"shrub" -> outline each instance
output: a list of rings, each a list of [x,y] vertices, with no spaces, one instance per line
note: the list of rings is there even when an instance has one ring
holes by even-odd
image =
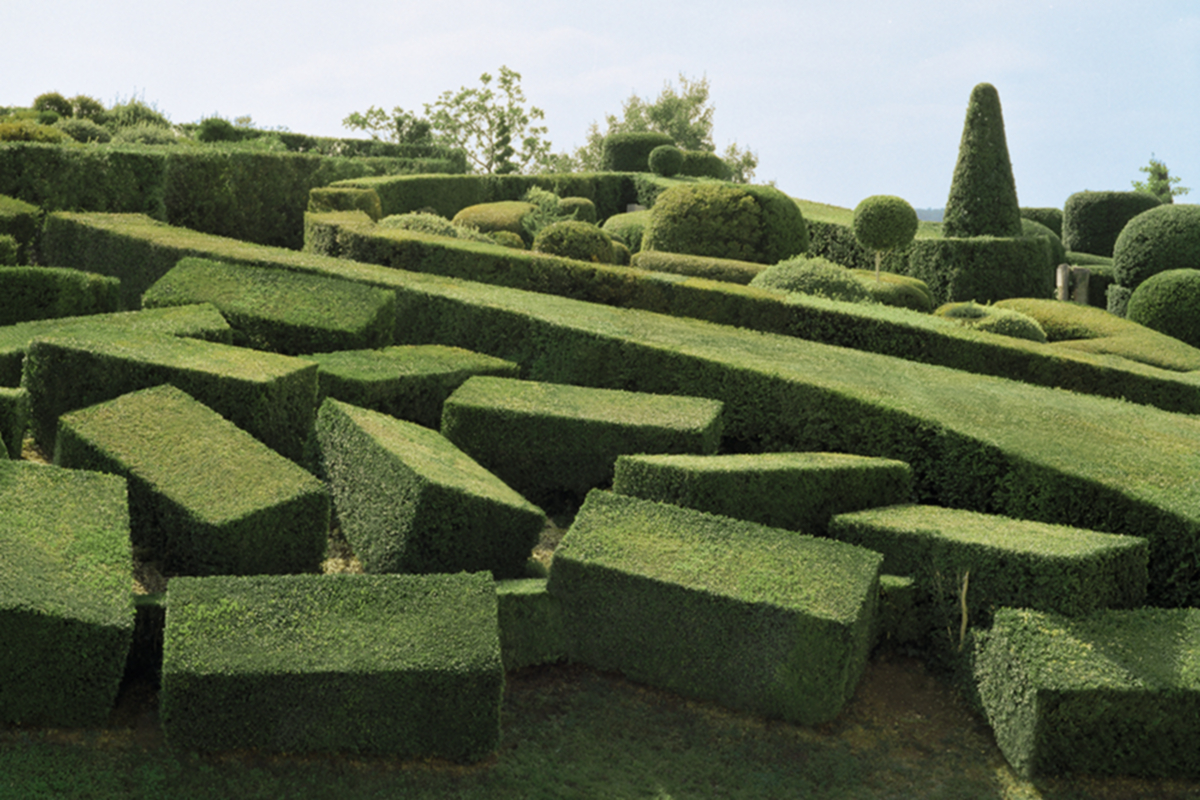
[[[542,229],[561,220],[559,213],[559,197],[553,192],[537,186],[531,186],[522,196],[522,201],[532,206],[521,218],[519,232],[527,243],[532,246],[533,242]]]
[[[474,241],[493,243],[492,238],[478,230],[462,225],[456,224],[436,214],[430,213],[414,212],[386,217],[379,221],[379,227],[414,231],[430,235]]]
[[[59,144],[73,140],[63,131],[55,127],[25,119],[21,119],[11,122],[0,122],[0,142],[8,141],[15,142],[37,142],[53,144]]]
[[[910,245],[907,274],[924,281],[929,287],[937,303],[965,301],[989,302],[1015,297],[1050,298],[1053,292],[1054,274],[1047,266],[1050,243],[1038,238],[1001,238],[982,236],[969,238],[917,239]]]
[[[611,240],[597,226],[572,220],[566,220],[555,223],[544,228],[538,233],[533,243],[532,250],[578,260],[606,264],[613,264],[613,254]]]
[[[6,234],[0,234],[0,266],[15,266],[19,264],[19,249],[17,241],[13,236]]]
[[[678,174],[682,176],[701,177],[708,177],[724,181],[731,180],[732,173],[729,167],[716,153],[703,151],[683,151],[683,160]]]
[[[769,268],[759,263],[657,251],[641,251],[632,257],[631,264],[640,269],[656,272],[672,273],[744,285]]]
[[[9,235],[16,241],[17,251],[15,264],[30,263],[29,249],[40,235],[42,224],[42,211],[38,206],[0,194],[0,235]]]
[[[40,95],[34,99],[32,108],[37,111],[51,111],[57,114],[61,117],[71,117],[73,113],[73,108],[72,103],[61,94],[57,92],[48,92]]]
[[[98,123],[103,124],[108,115],[103,104],[98,100],[90,96],[81,94],[71,98],[72,111],[75,118],[89,119]]]
[[[519,234],[506,230],[498,230],[488,234],[493,241],[503,246],[515,249],[525,249],[525,243]]]
[[[1171,204],[1153,207],[1130,220],[1117,238],[1113,253],[1113,266],[1117,284],[1133,291],[1140,283],[1153,275],[1167,270],[1200,268],[1200,206]]]
[[[673,139],[665,134],[650,132],[638,132],[636,133],[615,133],[605,137],[602,146],[602,170],[607,171],[630,172],[646,172],[649,168],[648,162],[650,153],[657,147],[663,145],[674,145]]]
[[[62,131],[76,141],[84,143],[108,143],[111,139],[111,133],[105,128],[90,119],[73,117],[60,120],[55,127]]]
[[[163,145],[172,145],[177,143],[177,138],[173,130],[169,127],[147,122],[120,128],[112,138],[113,143],[130,144]]]
[[[1019,205],[1006,140],[999,96],[994,86],[982,82],[974,87],[968,105],[957,161],[943,218],[943,231],[946,238],[962,238],[988,236],[1013,237],[1021,235]]]
[[[634,253],[640,251],[644,230],[649,221],[650,215],[650,210],[643,210],[612,215],[603,222],[602,229],[619,239]]]
[[[801,257],[788,260],[767,268],[751,281],[750,286],[790,293],[797,292],[845,302],[871,302],[871,294],[863,284],[850,270],[821,258],[809,258]]]
[[[120,282],[117,278],[66,268],[36,267],[14,267],[0,268],[0,284],[5,288],[0,301],[0,326],[26,321],[121,311]]]
[[[1062,243],[1067,250],[1105,256],[1113,256],[1115,243],[1126,224],[1136,216],[1159,205],[1159,201],[1153,195],[1141,192],[1083,191],[1071,195],[1065,203],[1063,212]]]
[[[170,122],[164,115],[151,106],[135,98],[125,103],[114,105],[109,112],[108,125],[117,128],[124,128],[146,124],[167,128],[171,127]]]
[[[382,206],[378,194],[373,190],[348,187],[319,187],[309,190],[308,211],[319,213],[338,211],[360,210],[367,214],[372,220],[378,222],[382,216]]]
[[[611,243],[613,251],[613,263],[617,265],[624,266],[630,265],[632,258],[632,254],[627,246],[623,243],[615,239],[611,239]]]
[[[972,301],[943,305],[934,311],[935,315],[951,319],[967,327],[1006,336],[1044,343],[1048,340],[1045,332],[1035,318],[1011,309],[979,305]]]
[[[1050,263],[1048,268],[1052,270],[1061,264],[1068,263],[1066,251],[1059,236],[1047,226],[1036,221],[1023,217],[1021,221],[1022,229],[1022,235],[1026,237],[1045,237],[1049,242]]]
[[[557,200],[556,211],[559,216],[595,225],[597,221],[597,212],[595,204],[587,198],[579,197],[568,197]]]
[[[877,272],[870,270],[850,270],[861,281],[873,299],[880,304],[914,310],[923,313],[933,312],[934,304],[932,293],[927,285],[919,279],[887,272]]]
[[[237,129],[229,120],[214,116],[202,120],[196,132],[195,137],[198,141],[207,143],[237,141],[241,138]]]
[[[682,167],[684,159],[683,151],[679,148],[672,144],[666,144],[655,147],[648,156],[648,165],[651,171],[658,175],[665,177],[672,177],[678,174]]]
[[[1185,342],[1195,347],[1200,347],[1200,269],[1177,269],[1161,272],[1142,282],[1133,292],[1128,302],[1126,317],[1130,320]]]
[[[1049,207],[1021,207],[1019,211],[1022,218],[1034,221],[1046,226],[1061,238],[1063,225],[1063,211],[1057,208]]]

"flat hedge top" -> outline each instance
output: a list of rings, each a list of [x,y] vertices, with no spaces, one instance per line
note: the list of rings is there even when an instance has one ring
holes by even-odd
[[[0,459],[0,611],[29,611],[107,626],[133,627],[133,577],[125,478],[111,475]]]
[[[886,468],[908,470],[909,466],[902,461],[840,453],[806,452],[778,452],[770,453],[711,455],[676,454],[643,454],[618,456],[619,460],[631,460],[657,466],[692,472],[723,472],[736,473],[833,470]]]
[[[447,373],[483,369],[520,369],[516,363],[456,347],[440,345],[397,345],[379,349],[343,351],[305,355],[300,358],[318,363],[321,372],[352,380],[369,381],[395,380],[399,377],[443,374]]]
[[[264,673],[365,673],[410,670],[453,672],[500,668],[496,593],[490,572],[424,575],[325,575],[178,577],[169,581],[165,653],[172,671],[199,674]]]
[[[883,556],[863,548],[666,504],[592,490],[556,552],[556,557],[729,597],[750,603],[761,603],[799,610],[810,615],[850,624],[857,620],[862,602],[877,581]]]

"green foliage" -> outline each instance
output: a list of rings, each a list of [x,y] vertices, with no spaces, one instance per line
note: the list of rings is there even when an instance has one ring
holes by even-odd
[[[314,187],[309,193],[308,212],[325,213],[333,211],[343,211],[360,210],[367,214],[372,220],[378,222],[382,216],[382,206],[378,194],[370,189],[360,189],[349,187]]]
[[[1085,191],[1072,194],[1064,204],[1062,242],[1066,250],[1104,256],[1113,256],[1115,244],[1122,230],[1129,221],[1143,212],[1158,206],[1159,202],[1153,195],[1140,192],[1099,192]]]
[[[1200,262],[1200,205],[1158,205],[1130,219],[1121,231],[1113,248],[1113,265],[1116,282],[1129,290],[1134,290],[1143,281],[1160,272],[1177,269],[1196,269]]]
[[[522,196],[522,201],[531,207],[520,217],[520,233],[525,241],[531,246],[543,229],[562,220],[559,209],[560,198],[553,192],[537,186],[531,186]]]
[[[603,222],[602,229],[616,237],[626,245],[633,254],[641,250],[642,239],[644,230],[649,221],[650,210],[642,210],[611,215]]]
[[[498,230],[488,234],[493,241],[503,246],[515,249],[526,249],[525,243],[520,235],[511,231],[503,230]]]
[[[108,129],[90,119],[73,117],[62,119],[55,126],[76,141],[83,143],[108,143],[111,139],[111,134]]]
[[[19,246],[17,240],[13,236],[6,234],[0,234],[0,267],[5,266],[15,266],[19,264]]]
[[[631,258],[632,266],[654,272],[662,272],[689,276],[744,285],[748,284],[768,267],[758,263],[707,257],[661,251],[640,251]]]
[[[557,213],[561,217],[591,224],[597,224],[597,213],[595,204],[589,198],[579,197],[565,197],[557,200],[556,207]]]
[[[36,142],[52,144],[58,144],[73,141],[69,135],[51,124],[41,124],[30,120],[20,119],[12,122],[0,121],[0,142]]]
[[[460,238],[470,238],[480,241],[489,240],[487,234],[502,230],[519,235],[528,235],[531,242],[530,225],[534,223],[528,217],[537,217],[541,207],[532,202],[511,200],[476,204],[462,209],[453,216],[452,223],[462,229],[484,235],[480,237],[460,234]],[[552,203],[557,203],[557,197],[553,197]]]
[[[1063,226],[1063,210],[1052,207],[1020,207],[1020,214],[1022,218],[1037,222],[1045,226],[1061,238]]]
[[[648,156],[648,168],[653,172],[664,177],[673,177],[681,171],[684,159],[683,151],[671,143],[671,145],[661,145],[653,149]]]
[[[831,300],[860,303],[872,301],[871,294],[863,284],[850,270],[821,258],[798,257],[781,262],[764,270],[750,282],[750,286],[788,293],[796,292],[823,297]]]
[[[677,174],[684,176],[713,178],[719,180],[749,183],[753,176],[753,169],[757,162],[756,157],[749,153],[738,155],[738,161],[732,166],[714,152],[689,150],[683,152],[683,159]],[[754,164],[741,163],[746,158],[754,158]],[[735,176],[735,167],[738,171]]]
[[[1194,347],[1200,347],[1200,269],[1174,269],[1157,273],[1139,284],[1130,297],[1126,311],[1127,319],[1182,341]]]
[[[564,660],[567,654],[561,611],[558,600],[547,592],[547,580],[535,578],[502,580],[496,583],[502,661],[507,672],[531,665],[553,663]]]
[[[1020,237],[1020,214],[1012,168],[1008,152],[998,91],[991,84],[981,83],[973,88],[968,106],[957,161],[943,218],[943,231],[947,238],[989,237]]]
[[[4,293],[0,300],[0,326],[26,321],[121,311],[120,281],[116,278],[67,268],[35,267],[13,267],[0,267],[0,285],[4,285]]]
[[[966,327],[991,333],[1043,343],[1047,341],[1046,333],[1035,318],[1009,308],[979,305],[972,301],[967,302],[946,304],[933,311],[936,316],[952,319]]]
[[[547,226],[539,231],[533,242],[531,249],[536,252],[546,253],[576,260],[605,264],[613,264],[612,241],[594,224],[572,220],[563,220]]]
[[[875,302],[900,308],[905,308],[924,313],[931,313],[934,307],[933,297],[929,288],[923,281],[909,276],[871,270],[850,270],[860,280]]]
[[[174,145],[179,143],[179,139],[171,127],[161,125],[151,121],[145,121],[118,128],[112,139],[113,143],[128,144],[157,145]]]
[[[75,118],[89,119],[102,125],[106,121],[107,113],[103,104],[98,100],[90,96],[80,94],[71,98],[72,114]]]
[[[33,100],[32,108],[37,111],[51,111],[57,114],[61,117],[71,117],[73,114],[73,104],[61,94],[57,92],[48,92],[38,96]]]
[[[1045,237],[1049,242],[1050,246],[1048,263],[1047,268],[1052,270],[1061,264],[1068,263],[1066,250],[1062,243],[1061,238],[1045,225],[1023,216],[1021,220],[1022,230],[1022,235],[1026,237]]]
[[[915,211],[909,203],[902,198],[886,195],[875,195],[862,200],[855,209],[853,219],[853,229],[855,237],[863,246],[875,251],[876,271],[881,269],[882,252],[903,248],[911,243],[917,231],[919,222]]]
[[[917,239],[910,245],[906,274],[924,281],[932,292],[936,303],[968,301],[988,302],[1015,297],[1051,298],[1053,291],[1054,273],[1048,269],[1050,241],[1040,238],[1013,238],[973,237],[969,238]]]
[[[119,103],[109,108],[106,124],[115,129],[120,129],[138,126],[147,125],[169,128],[170,123],[166,116],[162,113],[152,104],[148,104],[136,97],[132,97],[124,103]]]
[[[480,220],[470,216],[466,218],[470,224],[459,224],[432,213],[411,212],[386,217],[379,221],[379,226],[386,229],[407,230],[437,236],[481,242],[493,241],[489,235],[481,232],[478,226]]]
[[[30,259],[29,250],[41,233],[42,219],[42,210],[35,205],[0,194],[0,236],[11,236],[15,241],[16,247],[15,260],[11,262],[12,265],[28,263]]]
[[[17,387],[0,386],[0,461],[6,456],[15,460],[21,456],[25,433],[28,428],[30,413],[28,391]]]
[[[412,145],[433,144],[432,127],[429,120],[420,118],[398,106],[394,106],[390,114],[372,105],[365,113],[353,112],[341,121],[344,128],[369,131],[373,139],[382,139],[399,144]]]
[[[660,146],[673,145],[673,140],[666,134],[648,131],[611,133],[604,138],[600,168],[607,171],[630,172],[643,172],[649,170],[649,154]]]
[[[1165,163],[1155,159],[1152,153],[1148,167],[1139,167],[1139,171],[1146,173],[1148,178],[1144,181],[1133,181],[1132,185],[1136,191],[1142,192],[1152,195],[1163,204],[1173,204],[1173,197],[1186,194],[1191,190],[1189,188],[1172,186],[1182,180],[1178,177],[1169,175],[1169,170]]]
[[[194,137],[199,141],[205,143],[238,141],[242,138],[237,128],[229,120],[215,116],[201,119],[201,121]]]

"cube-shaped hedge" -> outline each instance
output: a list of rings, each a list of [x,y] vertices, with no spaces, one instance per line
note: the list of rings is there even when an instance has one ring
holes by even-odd
[[[824,535],[829,519],[835,514],[907,502],[912,496],[912,469],[904,462],[845,454],[792,452],[706,456],[674,455],[621,455],[616,460],[612,491],[624,494],[817,535]]]
[[[1101,608],[1132,608],[1143,604],[1147,589],[1148,544],[1145,539],[956,509],[917,505],[901,505],[834,516],[829,525],[829,536],[884,554],[883,572],[914,577],[925,596],[936,601],[949,599],[957,609],[961,602],[961,585],[966,584],[968,614],[972,620],[986,622],[993,607],[1018,606],[1080,616]]]
[[[1034,610],[1004,608],[997,611],[992,629],[978,637],[973,668],[979,695],[1001,751],[1016,770],[1027,776],[1069,772],[1174,777],[1200,777],[1200,608],[1170,609],[1107,610],[1082,618],[1069,618]]]
[[[439,345],[399,345],[380,349],[344,351],[303,356],[319,365],[319,394],[321,401],[328,396],[352,405],[370,409],[436,429],[440,426],[443,402],[465,381],[475,375],[518,378],[520,366],[516,363],[454,347]]]
[[[502,661],[506,670],[561,661],[567,657],[561,610],[558,599],[549,593],[546,579],[529,578],[497,581],[497,591]]]
[[[557,492],[582,497],[592,488],[610,485],[617,456],[626,453],[716,453],[722,435],[722,402],[703,398],[649,394],[492,377],[471,377],[444,402],[441,433],[523,495],[537,503],[553,502]]]
[[[0,722],[47,725],[103,725],[108,720],[122,677],[134,628],[133,579],[125,479],[115,476],[0,459]]]
[[[55,460],[58,465],[120,474],[128,479],[132,544],[152,551],[171,571],[189,574],[247,574],[316,571],[324,556],[330,524],[330,498],[323,484],[302,468],[278,454],[207,407],[171,385],[161,385],[65,414],[60,418]]]
[[[390,346],[395,325],[396,301],[395,292],[338,279],[305,274],[279,268],[247,266],[194,258],[183,258],[143,294],[142,303],[145,308],[211,303],[218,308],[234,330],[234,344],[291,355],[303,353]]]
[[[520,577],[546,519],[544,514],[436,431],[329,398],[321,405],[316,428],[320,471],[331,487],[338,524],[367,573],[491,571],[499,578]]]
[[[547,588],[560,602],[570,658],[683,694],[802,724],[815,724],[833,719],[852,694],[868,657],[879,589],[880,555],[852,545],[593,489],[555,553]]]
[[[394,754],[405,757],[435,756],[465,762],[487,757],[498,745],[503,684],[494,582],[485,572],[448,575],[320,575],[176,578],[169,583],[164,645],[161,708],[164,732],[173,747],[206,751],[252,748],[287,752],[338,751]]]
[[[72,269],[44,267],[0,267],[0,286],[5,287],[0,299],[0,325],[9,325],[26,321],[116,312],[121,310],[120,279]]]
[[[316,413],[317,365],[286,356],[193,339],[95,331],[75,336],[60,336],[37,339],[29,346],[21,384],[29,391],[32,411],[31,426],[35,437],[44,449],[53,450],[56,421],[59,415],[147,387],[169,383],[185,391],[283,455],[299,461]]]

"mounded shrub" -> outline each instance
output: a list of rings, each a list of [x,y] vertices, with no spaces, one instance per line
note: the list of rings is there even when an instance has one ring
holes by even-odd
[[[1073,194],[1067,199],[1063,210],[1062,241],[1065,248],[1070,251],[1113,257],[1115,244],[1122,230],[1129,221],[1140,214],[1159,205],[1159,201],[1151,194],[1133,191],[1084,191]]]
[[[1061,238],[1063,225],[1063,210],[1052,207],[1021,207],[1019,211],[1022,219],[1032,220],[1046,226]]]
[[[548,226],[542,229],[534,240],[531,250],[583,261],[606,264],[613,264],[613,254],[611,240],[597,226],[572,220],[565,220]]]
[[[654,148],[648,156],[648,165],[651,171],[664,177],[673,177],[679,173],[683,165],[684,155],[681,149],[672,144],[664,144]]]
[[[632,255],[628,247],[620,241],[614,238],[611,241],[613,252],[613,264],[623,266],[630,266]]]
[[[962,303],[954,303],[943,305],[934,311],[934,315],[954,320],[969,328],[1042,343],[1048,341],[1045,332],[1035,318],[1011,309],[980,305],[970,301]]]
[[[1022,228],[1022,235],[1026,237],[1045,237],[1049,243],[1049,251],[1050,255],[1048,269],[1055,269],[1059,264],[1068,263],[1066,251],[1059,236],[1046,225],[1022,216],[1021,222]]]
[[[33,102],[32,108],[37,111],[53,111],[61,117],[71,117],[73,113],[73,107],[71,102],[61,94],[57,92],[47,92],[36,97]]]
[[[1200,205],[1167,204],[1154,207],[1129,220],[1118,236],[1113,251],[1113,268],[1117,284],[1129,290],[1135,290],[1140,283],[1153,275],[1167,270],[1200,268]]]
[[[821,258],[800,257],[781,262],[764,270],[750,282],[749,286],[790,293],[796,292],[824,297],[828,299],[846,302],[871,302],[871,294],[855,274],[846,268]]]
[[[556,204],[557,213],[561,216],[583,222],[593,224],[597,223],[597,212],[595,204],[589,198],[579,197],[565,197],[558,200]]]
[[[83,143],[108,143],[111,139],[111,134],[106,128],[90,119],[71,117],[60,120],[55,126],[76,141]]]
[[[502,230],[500,231],[494,231],[489,234],[490,238],[495,242],[503,246],[515,249],[525,249],[525,243],[520,235],[511,231]]]
[[[382,218],[382,206],[378,194],[373,190],[348,187],[317,187],[310,190],[307,210],[316,213],[339,211],[361,210],[377,223]]]
[[[16,266],[19,262],[19,247],[17,241],[13,236],[6,234],[0,234],[0,266]]]
[[[967,110],[957,161],[943,218],[943,233],[948,238],[963,238],[987,236],[1012,237],[1021,235],[1019,206],[1006,140],[999,96],[995,87],[987,83],[979,83],[972,91]]]
[[[1127,319],[1183,341],[1195,347],[1200,347],[1200,269],[1177,269],[1159,273],[1142,282],[1133,292],[1128,302],[1126,315]]]
[[[98,100],[90,96],[80,94],[71,98],[73,117],[89,119],[101,124],[106,120],[107,112],[103,104]]]
[[[872,270],[855,270],[850,271],[859,279],[876,302],[885,305],[909,309],[923,313],[931,313],[934,307],[933,296],[927,285],[919,279],[887,272],[876,272]]]
[[[707,177],[725,181],[730,180],[732,174],[728,165],[715,152],[699,151],[683,151],[683,161],[678,172],[680,176],[701,177]]]
[[[195,134],[197,140],[205,143],[238,141],[242,138],[233,123],[223,118],[214,116],[202,120]]]
[[[161,145],[177,145],[178,139],[173,130],[168,126],[163,126],[149,122],[143,122],[131,126],[120,128],[113,137],[113,143],[128,144]]]
[[[649,221],[651,211],[647,210],[635,211],[612,215],[603,222],[602,229],[612,234],[626,244],[632,253],[640,252],[644,230]]]
[[[748,284],[757,276],[770,267],[752,262],[656,251],[643,250],[635,254],[631,259],[631,265],[648,271],[678,274],[744,285]]]
[[[472,205],[462,209],[455,214],[451,221],[456,226],[473,229],[483,234],[487,234],[501,230],[510,231],[521,237],[524,233],[523,220],[526,215],[535,210],[535,204],[523,201],[507,200]]]
[[[652,132],[612,133],[604,139],[602,146],[602,169],[606,171],[631,172],[646,172],[649,168],[649,155],[656,147],[664,145],[674,145],[674,140],[666,134]]]
[[[133,98],[127,102],[115,105],[109,110],[108,124],[112,127],[119,129],[142,125],[146,124],[170,129],[170,121],[156,109],[140,100]]]
[[[69,135],[53,125],[41,124],[32,120],[24,119],[20,119],[10,122],[0,121],[0,142],[36,142],[52,144],[60,144],[73,141]]]

